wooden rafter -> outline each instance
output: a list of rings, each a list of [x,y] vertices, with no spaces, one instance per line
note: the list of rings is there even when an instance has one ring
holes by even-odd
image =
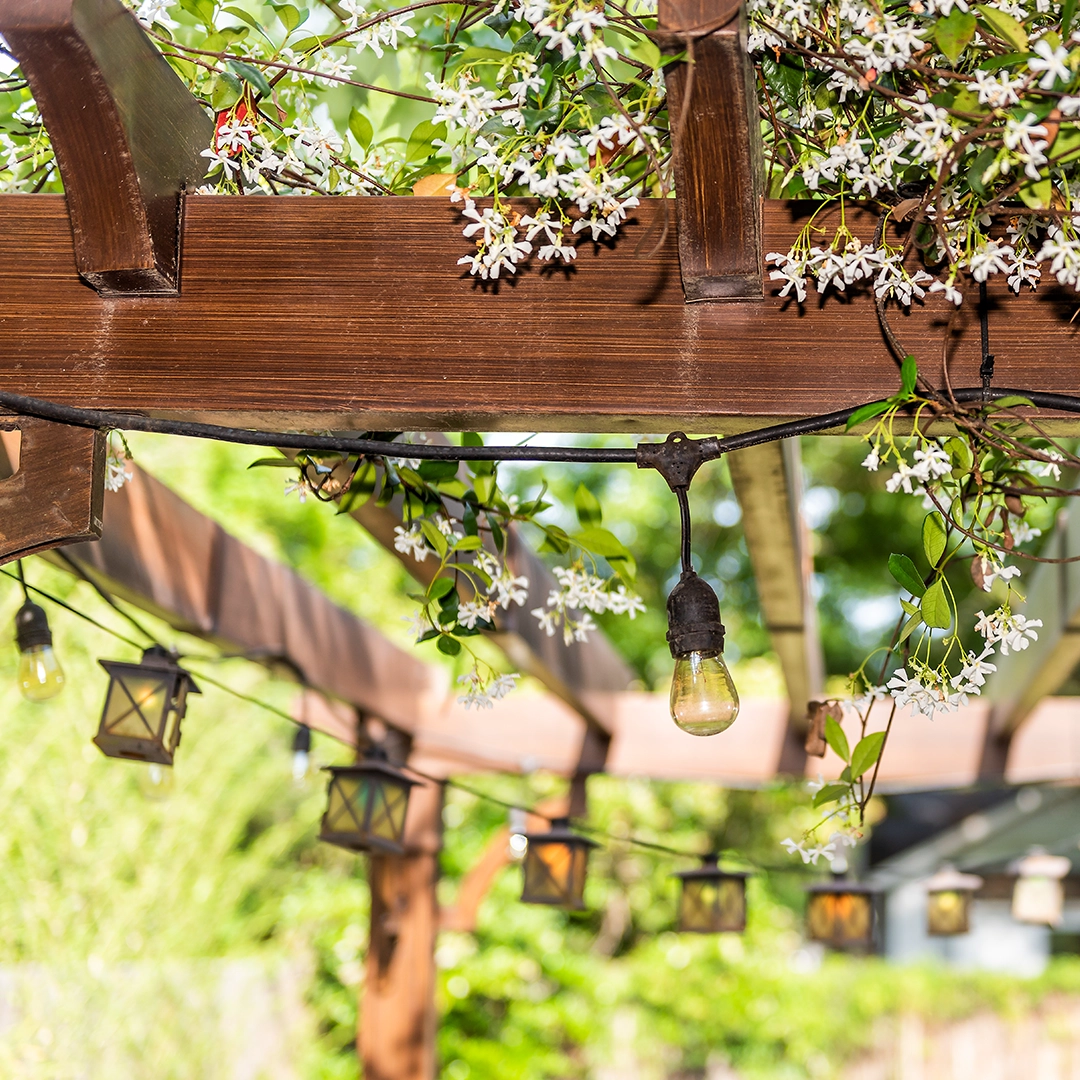
[[[782,669],[789,700],[791,734],[783,771],[802,771],[801,736],[805,734],[807,702],[821,691],[824,678],[824,661],[817,629],[816,607],[809,590],[813,567],[808,531],[801,510],[802,478],[798,441],[771,443],[730,454],[727,458],[734,488],[742,510],[742,526],[755,579],[763,620]]]
[[[1080,663],[1080,563],[1045,563],[1027,567],[1022,586],[1027,603],[1015,606],[1033,618],[1036,612],[1042,622],[1037,641],[1030,642],[1027,649],[993,657],[998,670],[988,677],[983,696],[994,703],[984,771],[990,773],[1000,770],[1008,753],[1009,743],[1043,699],[1057,692]],[[1063,511],[1043,553],[1050,558],[1064,559],[1080,555],[1080,514]],[[993,608],[995,603],[988,595],[985,599],[986,610]]]
[[[50,135],[66,192],[78,270],[84,279],[105,295],[174,294],[178,288],[180,204],[184,185],[194,185],[205,175],[207,162],[200,155],[210,142],[214,124],[119,0],[0,0],[0,33],[19,62]]]

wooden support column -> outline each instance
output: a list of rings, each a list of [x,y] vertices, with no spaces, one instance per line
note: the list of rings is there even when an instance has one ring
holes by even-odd
[[[672,65],[666,74],[671,125],[676,142],[673,166],[680,267],[686,301],[763,298],[762,238],[763,156],[754,69],[746,49],[746,16],[741,4],[730,0],[659,0],[659,30],[673,32],[669,49],[687,52],[687,62]]]
[[[21,65],[52,141],[67,198],[78,270],[83,279],[104,295],[176,294],[179,283],[179,234],[182,188],[196,184],[205,174],[207,162],[199,153],[210,145],[214,124],[146,36],[135,18],[119,0],[0,0],[0,32]]]
[[[435,946],[439,920],[436,892],[439,851],[441,847],[443,786],[430,783],[412,790],[407,828],[408,855],[400,856],[372,856],[368,867],[371,895],[370,934],[364,991],[360,1006],[358,1046],[365,1080],[434,1080],[436,1069]]]
[[[1035,564],[1020,562],[1024,575],[1020,583],[1027,602],[1017,606],[1025,615],[1042,619],[1037,641],[1030,642],[1028,648],[1003,656],[999,653],[992,659],[998,670],[989,676],[982,697],[992,702],[981,771],[984,778],[1003,776],[1012,736],[1029,719],[1042,699],[1057,692],[1080,663],[1080,563]],[[1061,511],[1054,533],[1040,555],[1062,559],[1080,555],[1080,513]],[[989,612],[997,603],[986,595],[981,608]]]
[[[780,443],[770,443],[729,454],[727,460],[735,492],[742,510],[744,535],[756,582],[762,617],[783,671],[790,706],[788,732],[781,754],[779,771],[801,774],[805,765],[804,740],[808,701],[820,693],[824,679],[824,662],[817,626],[816,610],[810,587],[813,566],[809,535],[801,511],[801,461],[798,439]]]
[[[28,418],[0,417],[0,428],[6,432],[19,431],[21,435],[18,467],[0,481],[0,564],[31,554],[74,542],[96,539],[101,536],[104,487],[105,441],[102,432]],[[2,463],[7,473],[12,465],[5,450]]]

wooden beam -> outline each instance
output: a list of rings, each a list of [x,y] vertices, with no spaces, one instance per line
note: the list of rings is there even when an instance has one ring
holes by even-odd
[[[671,51],[686,52],[688,62],[671,65],[665,73],[675,150],[673,164],[679,258],[686,301],[763,297],[762,200],[763,155],[754,68],[746,46],[746,15],[742,5],[731,0],[659,0],[659,30],[672,32]]]
[[[78,268],[82,278],[104,295],[175,294],[179,284],[179,236],[181,192],[185,184],[195,185],[205,174],[207,162],[199,153],[210,145],[214,123],[149,40],[132,14],[117,0],[0,0],[0,33],[19,62],[49,133],[65,189]]]
[[[33,419],[0,416],[0,429],[7,433],[17,430],[21,433],[18,467],[13,469],[5,448],[15,440],[6,439],[3,460],[5,478],[0,480],[0,564],[54,547],[97,538],[101,533],[104,486],[105,440],[101,432]]]
[[[809,535],[801,510],[802,485],[800,448],[797,439],[782,443],[771,443],[726,455],[733,486],[742,511],[742,524],[764,623],[781,666],[789,698],[791,738],[786,742],[780,771],[802,773],[805,757],[801,744],[806,730],[807,702],[819,694],[824,684],[824,662],[811,587],[813,558]]]
[[[358,1045],[365,1080],[435,1080],[436,1070],[435,946],[439,923],[436,889],[438,877],[438,854],[441,849],[443,786],[429,783],[412,791],[406,837],[410,852],[403,856],[372,855],[368,875],[371,894],[370,931],[363,998],[360,1010]]]
[[[211,640],[226,650],[299,671],[309,685],[406,730],[428,694],[441,702],[445,695],[445,674],[393,645],[375,629],[336,604],[290,569],[260,556],[148,474],[136,469],[129,483],[105,499],[104,530],[100,542],[72,548],[66,553],[84,573],[115,595],[157,615],[181,631]],[[310,725],[351,743],[355,741],[355,719],[322,726],[316,715]]]
[[[864,293],[794,305],[771,290],[764,301],[685,305],[673,236],[653,254],[635,255],[635,246],[663,209],[647,202],[613,248],[585,246],[565,276],[525,269],[513,280],[484,285],[460,273],[455,261],[466,248],[458,212],[444,200],[415,198],[190,197],[186,202],[184,292],[178,298],[105,300],[79,284],[64,204],[59,196],[0,196],[0,387],[75,405],[110,407],[282,429],[425,430],[557,430],[730,433],[773,421],[837,409],[896,392],[898,368],[882,341],[871,298]],[[1014,298],[995,280],[990,325],[999,385],[1080,394],[1079,323],[1069,323],[1076,304],[1062,291],[1047,287]],[[892,322],[904,345],[927,364],[938,365],[949,312],[936,296]],[[953,385],[978,385],[979,340],[976,312],[961,308],[951,350]],[[765,203],[765,250],[788,250],[813,204]],[[848,207],[847,222],[863,239],[871,240],[877,217]]]
[[[529,613],[532,606],[542,601],[557,583],[544,562],[523,541],[518,530],[511,527],[507,534],[507,562],[514,575],[528,577],[532,603],[496,613],[498,632],[488,635],[518,669],[536,679],[583,717],[598,737],[589,743],[590,759],[582,765],[590,771],[601,771],[609,732],[604,718],[593,711],[583,698],[582,694],[625,690],[633,680],[633,672],[604,635],[598,631],[586,642],[566,646],[559,636],[548,636]],[[400,497],[387,506],[379,508],[372,500],[350,511],[350,515],[403,564],[408,573],[426,587],[437,569],[435,562],[419,562],[394,548],[394,529],[402,524]]]
[[[993,702],[991,736],[1001,744],[996,755],[992,743],[988,749],[987,771],[1004,760],[1009,742],[1043,699],[1057,692],[1080,663],[1080,563],[1033,564],[1014,559],[1024,571],[1019,586],[1027,601],[1014,607],[1028,616],[1041,618],[1043,625],[1038,631],[1038,638],[1025,649],[993,657],[998,670],[988,677],[982,697]],[[1061,511],[1053,534],[1041,554],[1051,558],[1064,559],[1080,555],[1080,513]],[[985,595],[983,608],[990,611],[995,605],[995,601]]]

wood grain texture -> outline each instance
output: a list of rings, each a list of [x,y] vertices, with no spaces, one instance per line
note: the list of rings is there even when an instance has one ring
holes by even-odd
[[[178,288],[178,241],[181,188],[196,183],[205,175],[206,160],[198,156],[211,142],[213,123],[119,0],[0,0],[0,32],[18,59],[50,135],[68,199],[79,273],[94,287],[105,294],[171,294]]]
[[[0,209],[0,388],[76,405],[118,408],[282,429],[578,431],[728,433],[783,419],[830,411],[895,393],[899,370],[883,343],[870,298],[864,293],[822,298],[811,292],[802,308],[769,290],[765,300],[685,305],[673,235],[653,254],[635,255],[635,247],[659,211],[655,203],[644,205],[613,249],[586,244],[568,272],[530,268],[492,288],[463,275],[455,260],[468,248],[457,212],[442,199],[193,197],[186,202],[184,290],[175,298],[102,298],[77,280],[63,198],[49,196],[1,196]],[[990,343],[997,357],[996,385],[1080,394],[1080,320],[1071,324],[1077,294],[1048,286],[1014,298],[996,280],[991,287]],[[894,330],[937,383],[950,305],[932,296],[909,315],[893,314]],[[978,385],[978,323],[974,306],[963,306],[950,347],[953,385]],[[769,202],[765,206],[765,251],[787,251],[813,204]],[[861,237],[872,238],[876,217],[849,210],[848,222]]]
[[[105,499],[105,525],[100,542],[70,549],[66,553],[85,573],[115,595],[157,615],[176,628],[214,642],[228,652],[244,654],[266,663],[299,671],[309,685],[398,726],[411,724],[426,694],[442,695],[444,679],[439,671],[394,645],[374,628],[335,603],[291,569],[257,554],[147,473],[136,469],[129,483]],[[312,726],[341,738],[342,725],[319,726],[319,713],[313,712]]]
[[[746,48],[746,15],[742,8],[729,24],[701,38],[675,38],[673,49],[686,50],[691,63],[676,63],[665,70],[669,109],[677,143],[673,166],[678,243],[682,282],[687,302],[763,296],[762,207],[763,153],[753,64]],[[716,24],[732,7],[723,0],[660,0],[659,28],[683,33]]]
[[[10,431],[17,428],[22,435],[18,470],[0,481],[0,564],[54,547],[97,538],[101,535],[104,486],[105,442],[103,433],[29,418],[16,418],[0,415],[0,428]]]

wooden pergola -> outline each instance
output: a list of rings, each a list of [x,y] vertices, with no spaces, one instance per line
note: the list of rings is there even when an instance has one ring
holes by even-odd
[[[673,200],[645,200],[617,244],[584,247],[568,273],[548,277],[532,269],[490,286],[457,272],[462,243],[457,211],[443,199],[184,196],[201,179],[213,123],[118,0],[0,0],[0,32],[21,64],[52,139],[66,195],[0,195],[0,390],[63,404],[277,431],[410,429],[730,433],[886,397],[897,389],[897,367],[883,340],[871,297],[860,293],[797,307],[770,288],[763,253],[788,250],[815,205],[765,199],[753,69],[743,46],[744,14],[731,0],[660,0],[661,28],[694,40],[695,76],[689,111],[680,116],[686,67],[667,73],[673,121],[684,125]],[[762,610],[788,688],[787,702],[747,702],[738,726],[707,746],[674,730],[655,696],[629,693],[630,670],[602,638],[575,653],[542,636],[528,617],[501,623],[495,641],[548,692],[513,699],[534,747],[500,723],[448,706],[438,672],[399,650],[285,570],[261,559],[146,476],[105,500],[103,436],[93,430],[10,413],[0,427],[22,433],[17,457],[0,480],[0,562],[66,544],[73,563],[104,587],[194,633],[263,658],[285,657],[313,689],[298,716],[343,741],[363,746],[369,721],[380,720],[403,756],[442,776],[453,770],[548,768],[571,777],[571,807],[584,810],[584,778],[597,771],[751,784],[808,770],[801,746],[805,701],[822,688],[822,661],[809,587],[811,555],[801,514],[797,443],[769,444],[728,455]],[[1080,766],[1054,750],[1054,740],[1072,720],[1070,699],[1045,702],[1080,658],[1080,570],[1046,566],[1030,590],[1061,614],[1033,647],[1001,667],[983,702],[925,732],[914,723],[897,728],[881,778],[885,789],[1077,777]],[[410,855],[372,859],[372,940],[361,1043],[367,1077],[392,1080],[433,1076],[433,946],[441,796],[433,786],[414,798]],[[997,379],[1004,385],[1080,394],[1073,298],[1051,287],[1016,298],[990,283]],[[945,348],[956,384],[975,385],[980,359],[978,317],[965,306],[952,321],[930,304],[894,320],[904,342],[930,369]],[[368,505],[352,516],[391,549],[396,510]],[[547,571],[516,538],[511,563],[538,583]],[[873,212],[848,210],[848,225],[869,241],[878,222]],[[1080,549],[1078,519],[1052,541],[1072,555]],[[1059,430],[1075,430],[1076,420],[1049,417]]]

